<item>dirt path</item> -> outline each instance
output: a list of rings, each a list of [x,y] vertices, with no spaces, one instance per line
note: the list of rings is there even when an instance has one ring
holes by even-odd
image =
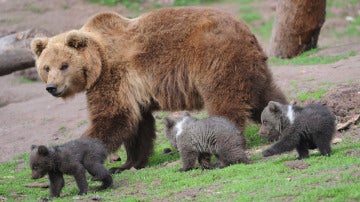
[[[80,136],[86,129],[88,125],[85,95],[79,95],[72,99],[64,101],[53,97],[46,92],[45,85],[41,82],[26,83],[14,74],[0,77],[0,163],[6,161],[19,154],[28,152],[32,144],[57,144]],[[115,7],[100,6],[96,4],[90,4],[83,0],[38,1],[34,0],[0,0],[0,35],[3,35],[39,26],[52,32],[57,33],[80,27],[90,16],[100,11],[111,10],[127,15],[131,13],[120,5]],[[354,50],[358,55],[331,64],[304,66],[281,66],[271,67],[275,78],[280,86],[288,96],[293,97],[295,89],[292,85],[295,80],[297,84],[296,88],[302,90],[317,88],[321,82],[327,82],[335,84],[348,83],[360,83],[360,45],[350,45],[342,47],[328,48],[321,54],[346,53],[350,50]],[[219,7],[226,9],[230,5],[219,5]],[[236,11],[231,3],[232,10]]]

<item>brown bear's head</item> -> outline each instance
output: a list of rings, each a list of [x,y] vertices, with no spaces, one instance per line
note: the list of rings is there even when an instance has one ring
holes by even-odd
[[[262,112],[261,117],[261,122],[262,124],[260,128],[259,134],[264,137],[266,137],[269,141],[273,141],[278,139],[281,135],[282,125],[283,112],[282,108],[285,106],[277,102],[271,101],[267,105]]]
[[[100,75],[102,65],[99,47],[88,35],[80,31],[73,30],[50,38],[36,38],[32,41],[31,48],[36,57],[36,62],[37,70],[41,78],[46,84],[46,90],[54,96],[65,98],[70,97],[79,92],[87,90],[93,85]]]
[[[31,146],[30,163],[30,167],[32,171],[31,175],[32,179],[36,179],[44,177],[53,167],[53,162],[51,158],[50,153],[47,147],[43,145],[38,146],[34,145]]]

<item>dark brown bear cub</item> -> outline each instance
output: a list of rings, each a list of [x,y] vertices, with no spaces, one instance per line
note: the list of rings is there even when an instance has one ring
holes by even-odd
[[[296,149],[299,155],[298,159],[307,158],[309,157],[309,149],[313,149],[318,148],[321,155],[325,155],[330,156],[331,152],[331,142],[335,129],[335,117],[331,111],[327,107],[320,104],[311,104],[304,107],[293,105],[284,105],[277,102],[270,101],[267,107],[262,112],[261,117],[262,125],[260,129],[260,135],[265,136],[273,136],[278,134],[280,136],[280,140],[268,149],[262,152],[263,156],[265,157]]]
[[[47,147],[43,145],[38,146],[34,145],[31,147],[30,164],[32,172],[31,176],[34,180],[40,178],[48,174],[50,182],[50,197],[59,197],[61,191],[64,186],[64,181],[63,174],[73,175],[79,189],[79,195],[85,194],[87,193],[88,185],[86,179],[86,170],[93,176],[93,180],[102,181],[102,185],[99,189],[105,189],[112,184],[112,178],[109,171],[104,167],[103,163],[107,156],[107,151],[104,145],[98,140],[90,138],[81,138],[66,143],[62,145],[51,147]]]
[[[166,128],[165,130],[167,138],[173,147],[179,150],[183,164],[183,168],[179,171],[187,171],[193,169],[196,159],[203,168],[210,168],[210,159],[211,155],[215,155],[217,157],[220,168],[233,164],[240,163],[250,163],[243,149],[244,138],[241,134],[241,132],[232,122],[220,117],[212,117],[201,119],[197,119],[191,116],[187,113],[181,120],[177,121],[171,119],[167,117],[164,118]]]

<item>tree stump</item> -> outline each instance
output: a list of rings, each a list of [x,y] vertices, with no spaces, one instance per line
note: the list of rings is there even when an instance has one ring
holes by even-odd
[[[40,36],[49,36],[48,32],[44,30],[35,29],[28,30],[9,35],[0,38],[0,76],[4,75],[9,74],[15,71],[21,70],[35,66],[35,61],[30,48],[30,43],[33,38]]]
[[[326,6],[326,0],[278,0],[275,19],[270,44],[269,55],[281,58],[291,58],[296,56],[303,52],[317,47],[318,37],[322,26],[325,20]]]

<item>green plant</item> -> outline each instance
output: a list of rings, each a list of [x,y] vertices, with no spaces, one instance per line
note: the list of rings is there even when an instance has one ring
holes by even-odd
[[[257,12],[253,5],[246,5],[246,4],[240,7],[240,13],[239,17],[245,21],[246,23],[250,23],[255,21],[262,20],[262,17],[259,12]]]
[[[211,3],[219,1],[220,0],[175,0],[173,4],[173,6],[184,6],[198,4],[202,4]]]
[[[20,83],[30,83],[28,84],[33,83],[36,81],[23,77],[22,76],[19,80]]]
[[[58,129],[58,131],[62,131],[66,130],[66,127],[64,126],[60,126]]]
[[[274,57],[270,57],[269,62],[272,65],[278,65],[276,66],[283,65],[309,65],[322,64],[326,64],[333,63],[342,59],[346,59],[351,56],[354,56],[354,51],[351,51],[347,54],[340,54],[336,56],[312,55],[319,51],[319,49],[313,49],[305,52],[296,57],[289,59],[281,59]]]
[[[329,91],[326,89],[319,89],[317,90],[313,90],[309,92],[304,92],[299,94],[301,95],[298,96],[298,100],[303,101],[309,100],[310,99],[314,100],[318,100],[324,96],[322,95],[324,95]]]

